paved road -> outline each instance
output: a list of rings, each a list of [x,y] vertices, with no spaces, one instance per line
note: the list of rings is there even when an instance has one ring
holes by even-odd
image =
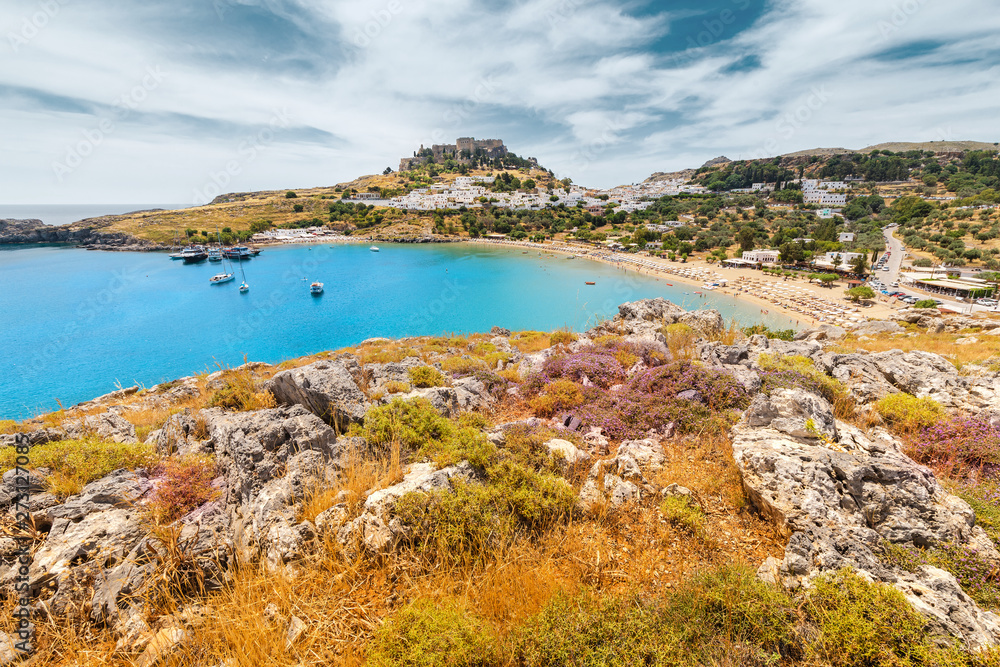
[[[890,271],[875,271],[881,281],[887,285],[898,281],[901,264],[904,254],[903,243],[892,234],[895,228],[891,227],[883,231],[887,245],[891,252],[887,265]]]
[[[887,285],[898,281],[903,257],[905,253],[902,241],[896,238],[893,233],[896,227],[889,227],[883,231],[887,245],[891,250],[891,256],[887,263],[890,271],[873,271],[873,275]],[[987,312],[997,310],[966,302],[958,301],[951,297],[943,295],[930,295],[930,298],[940,299],[950,306],[969,312]],[[928,294],[900,287],[900,291],[921,298],[928,298]]]

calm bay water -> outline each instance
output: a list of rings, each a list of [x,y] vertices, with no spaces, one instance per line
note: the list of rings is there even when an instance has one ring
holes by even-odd
[[[757,307],[720,294],[694,295],[694,287],[668,286],[662,281],[586,260],[464,245],[387,245],[377,254],[360,245],[265,248],[260,256],[243,264],[251,292],[239,294],[239,266],[236,281],[212,286],[207,280],[221,269],[218,264],[185,265],[160,253],[108,253],[58,247],[0,249],[0,419],[19,419],[57,408],[57,399],[67,406],[135,383],[146,385],[242,362],[245,354],[250,360],[271,362],[355,344],[367,338],[487,331],[497,325],[513,329],[551,330],[565,326],[580,331],[617,312],[618,303],[660,295],[689,309],[717,308],[728,318],[788,327],[787,318],[762,318]],[[310,281],[325,282],[325,293],[317,298],[308,294]]]

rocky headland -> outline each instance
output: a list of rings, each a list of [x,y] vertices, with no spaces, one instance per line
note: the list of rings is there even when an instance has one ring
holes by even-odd
[[[0,430],[0,452],[6,452],[0,502],[12,510],[0,549],[8,600],[26,602],[38,664],[84,664],[71,639],[90,635],[91,664],[235,664],[247,637],[285,664],[367,661],[376,664],[488,664],[721,664],[842,665],[995,664],[1000,637],[996,497],[978,493],[995,482],[1000,460],[1000,370],[986,362],[961,368],[944,356],[921,350],[864,351],[858,338],[915,342],[925,331],[966,330],[970,324],[915,310],[857,333],[813,329],[795,340],[739,335],[714,311],[685,312],[662,298],[623,304],[617,316],[582,334],[494,331],[473,336],[369,341],[349,349],[272,366],[257,363],[148,388],[135,387]],[[89,464],[73,469],[71,451],[88,452]],[[29,464],[13,468],[14,451],[24,451]],[[0,652],[18,641],[10,629]]]
[[[166,246],[120,232],[102,231],[107,225],[98,218],[64,225],[47,225],[36,219],[24,220],[0,219],[0,245],[51,244],[66,244],[98,250],[137,251],[145,251],[166,250]]]

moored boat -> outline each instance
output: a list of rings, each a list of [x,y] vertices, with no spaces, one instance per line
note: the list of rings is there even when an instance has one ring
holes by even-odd
[[[188,254],[186,254],[183,258],[185,264],[198,263],[203,261],[208,258],[208,254],[203,251],[198,251]]]
[[[234,280],[234,274],[230,273],[221,273],[215,275],[210,278],[210,284],[216,285],[217,284],[222,284]]]
[[[372,246],[368,249],[373,252],[378,252],[381,250],[376,246]]]
[[[596,283],[597,282],[590,281],[586,281],[585,284],[588,285],[595,285]]]
[[[249,247],[245,246],[234,246],[232,247],[223,248],[223,254],[226,258],[233,259],[250,259],[253,255]]]
[[[200,259],[195,259],[192,261],[200,261],[207,257],[204,247],[192,245],[184,248],[180,252],[170,254],[169,257],[173,260],[183,260],[187,263],[190,259],[201,257]]]
[[[310,286],[310,293],[314,295],[319,295],[323,293],[324,289],[324,284],[321,282],[313,282]]]
[[[208,251],[208,260],[211,262],[222,262],[223,258],[220,248],[210,248]]]

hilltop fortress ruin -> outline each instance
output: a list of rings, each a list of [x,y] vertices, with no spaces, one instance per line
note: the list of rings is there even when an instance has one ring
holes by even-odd
[[[457,138],[456,144],[436,144],[426,149],[422,144],[419,150],[411,157],[403,157],[400,162],[400,171],[405,171],[415,166],[426,162],[428,158],[433,157],[434,162],[439,163],[447,159],[451,159],[461,163],[470,163],[473,158],[501,158],[508,155],[508,150],[501,139],[491,139],[477,140],[471,137]]]

